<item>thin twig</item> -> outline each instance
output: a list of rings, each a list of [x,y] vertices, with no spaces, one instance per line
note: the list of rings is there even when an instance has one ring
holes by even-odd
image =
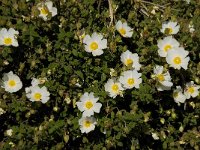
[[[98,13],[100,13],[100,8],[102,0],[100,0],[98,4]]]
[[[165,6],[164,6],[150,2],[142,0],[140,1],[147,4],[150,4],[158,7],[165,8],[167,7]],[[168,3],[167,5],[169,5]]]
[[[113,0],[108,0],[109,6],[110,19],[111,19],[109,26],[113,25],[113,17],[114,19],[113,14],[112,1]]]
[[[162,8],[165,8],[169,5],[171,4],[169,3],[164,6],[150,2],[142,0],[140,2],[152,5]],[[176,9],[175,9],[171,8],[172,10],[181,11]]]

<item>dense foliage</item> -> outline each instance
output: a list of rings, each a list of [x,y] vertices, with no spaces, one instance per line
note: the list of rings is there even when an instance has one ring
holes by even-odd
[[[195,84],[200,85],[200,44],[200,1],[193,0],[189,3],[182,0],[153,0],[149,1],[137,0],[52,0],[53,6],[57,8],[56,16],[48,15],[47,21],[39,16],[38,4],[41,0],[0,0],[0,28],[13,28],[19,32],[17,39],[19,46],[0,46],[0,79],[4,73],[11,71],[20,77],[24,87],[14,93],[8,93],[4,88],[0,88],[0,107],[3,112],[0,116],[0,149],[96,149],[194,149],[198,150],[200,143],[200,96],[188,99],[179,105],[174,101],[173,91],[179,84],[183,89],[187,82],[194,81]],[[187,69],[174,69],[167,64],[165,59],[159,56],[157,43],[159,39],[163,39],[166,35],[161,32],[162,24],[167,21],[176,21],[180,26],[179,32],[174,36],[189,54],[190,60]],[[141,67],[140,71],[142,80],[139,88],[128,89],[123,92],[123,97],[119,95],[115,98],[110,97],[103,87],[111,76],[117,78],[128,68],[121,63],[120,55],[127,50],[138,54]],[[82,115],[76,104],[85,92],[93,92],[95,96],[99,98],[98,102],[102,104],[100,112],[93,114],[97,121],[94,130],[88,133],[81,133],[79,121]],[[83,40],[86,34],[91,35],[95,32],[100,33],[107,41],[107,47],[102,55],[96,57],[85,51]],[[29,101],[26,95],[25,87],[30,87],[33,77],[39,79],[48,90],[51,96],[47,103]],[[168,69],[173,83],[171,90],[165,91],[157,91],[156,82],[152,77],[154,65],[161,65]],[[118,33],[115,26],[118,20],[126,21],[133,30],[133,35],[129,38],[125,38]],[[194,31],[190,32],[189,24],[194,26]],[[13,129],[11,134],[6,130]]]

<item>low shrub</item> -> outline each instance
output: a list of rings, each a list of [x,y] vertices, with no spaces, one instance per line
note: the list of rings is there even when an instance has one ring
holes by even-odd
[[[200,2],[196,0],[153,0],[149,1],[143,0],[55,0],[49,1],[41,0],[0,0],[0,70],[1,74],[0,103],[1,138],[0,149],[104,149],[199,149],[200,141],[199,115],[200,111],[199,90],[200,86],[200,57],[199,53],[200,29]]]

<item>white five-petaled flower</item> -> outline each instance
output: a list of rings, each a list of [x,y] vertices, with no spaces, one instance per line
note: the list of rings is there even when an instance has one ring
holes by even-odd
[[[154,140],[159,140],[159,137],[157,133],[151,133]]]
[[[83,94],[80,99],[80,102],[76,102],[76,106],[77,105],[79,110],[84,113],[81,115],[84,117],[88,116],[89,117],[95,114],[94,113],[94,112],[99,113],[102,106],[102,104],[101,103],[97,103],[98,99],[99,99],[98,97],[94,97],[94,93],[93,92],[89,93],[87,93],[87,92]]]
[[[184,93],[187,99],[191,98],[189,97],[193,97],[193,98],[197,96],[198,96],[199,92],[198,90],[200,89],[200,86],[193,83],[195,82],[191,81],[188,83],[186,83],[186,86],[184,90]]]
[[[180,47],[169,51],[167,56],[166,59],[167,63],[172,67],[179,70],[181,69],[181,67],[185,69],[186,70],[187,70],[189,59],[190,61],[189,55],[188,57],[189,52],[183,49],[185,48],[182,47]]]
[[[137,88],[139,88],[140,83],[142,83],[141,74],[142,73],[139,73],[135,70],[127,70],[129,71],[124,71],[120,77],[119,80],[121,84],[122,84],[125,89],[130,89],[134,87]]]
[[[19,34],[19,32],[15,30],[12,28],[11,27],[8,31],[6,28],[2,28],[0,31],[0,45],[11,46],[11,45],[15,47],[18,47],[17,35]]]
[[[133,53],[128,50],[124,52],[123,52],[120,57],[121,60],[123,64],[127,66],[131,66],[132,68],[136,70],[140,70],[141,66],[141,64],[139,62],[139,57],[137,53]]]
[[[176,39],[171,36],[168,36],[163,39],[161,40],[158,40],[158,44],[157,45],[159,49],[158,48],[158,52],[159,56],[164,57],[166,57],[168,53],[171,49],[175,49],[179,47],[180,44],[179,43]]]
[[[5,91],[9,92],[11,93],[16,92],[22,88],[22,83],[20,79],[17,75],[13,74],[13,72],[11,71],[8,73],[4,73],[3,76],[2,80],[1,87],[5,89]]]
[[[53,3],[51,1],[47,1],[45,2],[39,3],[37,7],[38,7],[38,9],[40,12],[39,17],[44,18],[42,19],[46,21],[48,18],[47,17],[50,13],[53,18],[56,14],[57,16],[57,8],[55,7],[53,7]]]
[[[39,79],[33,78],[32,79],[31,84],[32,86],[36,86],[40,84],[40,83]]]
[[[91,53],[92,53],[93,56],[98,56],[103,54],[103,49],[106,49],[107,47],[107,39],[103,39],[103,36],[102,35],[95,32],[90,36],[91,35],[86,35],[83,40],[83,42],[85,45],[85,51]]]
[[[191,32],[192,34],[195,30],[193,23],[191,22],[188,26],[190,34]]]
[[[93,130],[95,129],[95,125],[97,124],[96,119],[93,117],[83,117],[79,119],[79,122],[81,133],[88,133]]]
[[[116,27],[117,31],[122,35],[120,36],[127,37],[132,37],[133,31],[133,29],[128,26],[126,22],[123,23],[119,20],[116,25]]]
[[[164,70],[163,66],[156,65],[154,68],[154,73],[153,78],[157,80],[158,82],[156,85],[156,86],[158,90],[159,91],[170,90],[171,88],[172,85],[173,87],[173,83],[171,81],[171,77],[168,71],[163,72],[165,71]]]
[[[166,33],[171,35],[176,34],[179,32],[180,27],[181,26],[176,23],[178,22],[174,22],[170,21],[168,22],[166,22],[162,24],[162,28],[161,31],[162,33]]]
[[[176,88],[173,92],[173,96],[174,100],[177,104],[184,103],[186,99],[186,97],[183,93],[183,91],[181,87],[180,86],[176,86]]]
[[[13,130],[12,129],[8,129],[7,131],[6,129],[6,135],[8,136],[12,136]]]
[[[118,95],[122,95],[122,91],[124,90],[122,87],[121,83],[116,81],[113,79],[109,79],[105,85],[104,85],[106,93],[107,92],[108,92],[110,97],[114,98]]]
[[[41,101],[42,103],[46,103],[49,99],[50,94],[45,86],[42,87],[38,86],[39,82],[38,79],[33,78],[31,83],[32,85],[32,86],[25,88],[27,98],[29,98],[29,100],[33,102],[36,101]]]

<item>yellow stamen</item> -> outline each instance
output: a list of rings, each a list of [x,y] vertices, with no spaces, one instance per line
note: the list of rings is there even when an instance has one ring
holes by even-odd
[[[8,37],[9,38],[4,38],[4,43],[5,45],[9,45],[12,44],[12,39]]]
[[[168,28],[169,32],[170,35],[173,31],[173,29],[172,28]]]
[[[128,81],[127,81],[129,85],[133,85],[134,83],[134,79],[133,78],[129,78]]]
[[[91,126],[91,122],[87,120],[87,121],[84,122],[84,126],[87,128]]]
[[[126,65],[129,66],[127,65],[132,65],[133,64],[133,60],[129,58],[129,59],[126,60]]]
[[[11,88],[12,87],[16,86],[16,81],[14,80],[9,80],[8,84]]]
[[[165,79],[163,74],[159,74],[158,76],[157,74],[157,79],[162,82],[162,81],[166,80]]]
[[[193,92],[194,94],[195,89],[194,91],[194,87],[189,87],[188,90],[188,92],[192,94]]]
[[[116,84],[115,83],[112,87],[112,90],[115,92],[117,92],[119,89],[118,85]]]
[[[93,104],[90,100],[86,102],[85,105],[86,108],[89,109],[93,107]]]
[[[165,31],[166,34],[172,34],[173,33],[173,29],[171,28],[166,28]]]
[[[124,28],[120,28],[122,29],[119,29],[119,33],[122,35],[125,35],[126,34],[126,30]]]
[[[42,7],[40,11],[42,13],[40,14],[46,15],[50,12],[49,11],[47,7]]]
[[[175,57],[173,61],[174,61],[174,63],[178,65],[179,64],[181,63],[181,58],[179,57]]]
[[[168,44],[164,47],[164,51],[167,52],[168,52],[168,49],[169,51],[172,47],[172,46]]]
[[[99,49],[98,48],[98,44],[96,42],[92,42],[90,45],[90,49],[93,50]]]
[[[42,95],[40,94],[42,93],[35,93],[34,96],[35,101],[37,101],[41,100]]]
[[[174,92],[173,95],[174,98],[177,98],[179,94],[177,93],[179,92]]]

